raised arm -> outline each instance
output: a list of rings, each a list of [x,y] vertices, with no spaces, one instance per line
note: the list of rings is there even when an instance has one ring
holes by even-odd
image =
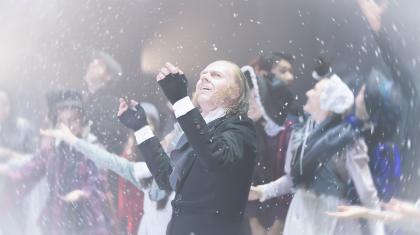
[[[149,125],[148,126],[146,115],[144,109],[137,103],[133,100],[129,105],[124,99],[120,99],[120,105],[118,115],[120,122],[134,131],[138,147],[145,160],[148,167],[155,180],[160,188],[166,190],[172,190],[169,180],[170,175],[172,172],[172,168],[169,156],[165,152],[160,143],[157,137],[155,137]]]
[[[252,131],[254,127],[251,121],[244,117],[243,119],[237,118],[224,125],[224,129],[223,133],[215,132],[210,133],[210,129],[197,109],[195,108],[184,115],[177,118],[178,122],[192,147],[198,156],[198,160],[205,166],[210,169],[219,166],[233,163],[245,155],[245,151],[255,151],[250,147],[254,145],[255,135]],[[247,150],[244,146],[250,146]]]
[[[290,168],[290,164],[293,153],[294,139],[296,134],[295,130],[292,130],[288,143],[288,149],[287,147],[284,169],[285,174],[278,179],[274,181],[261,185],[254,187],[252,185],[248,199],[249,201],[256,200],[260,200],[258,201],[263,202],[266,200],[284,195],[288,193],[293,193],[293,189],[294,185],[293,183],[293,179],[290,173],[291,169]]]
[[[244,154],[244,150],[243,146],[253,146],[255,138],[254,128],[252,122],[246,117],[231,120],[225,127],[223,133],[212,132],[212,135],[208,126],[198,109],[194,107],[193,103],[187,94],[187,79],[181,70],[167,62],[157,77],[157,81],[168,99],[173,105],[174,112],[177,119],[188,140],[195,152],[198,156],[198,160],[205,166],[209,168],[213,168],[220,165],[232,163],[241,158]],[[250,147],[249,151],[253,151]]]
[[[284,195],[292,192],[293,185],[293,181],[290,175],[286,174],[284,175],[278,179],[269,183],[261,185],[255,187],[251,187],[249,198],[250,201],[255,200],[260,200],[258,201],[263,202],[266,200]]]
[[[413,74],[408,67],[404,62],[399,54],[394,48],[382,24],[382,20],[381,19],[383,14],[386,10],[388,6],[388,1],[384,1],[381,5],[377,4],[375,1],[367,0],[357,0],[360,8],[369,24],[373,32],[376,41],[380,49],[383,58],[385,63],[390,70],[392,78],[401,88],[406,98],[410,100],[414,98],[417,99],[418,93],[414,80]]]
[[[358,139],[351,148],[348,148],[348,152],[346,158],[346,167],[358,194],[363,206],[367,207],[373,210],[380,211],[380,203],[377,191],[373,181],[369,166],[369,158],[367,154],[367,147],[362,139]],[[383,222],[369,221],[369,226],[372,234],[384,234],[384,227]]]
[[[141,188],[140,179],[146,177],[151,177],[150,172],[144,162],[131,162],[124,158],[118,156],[109,152],[102,148],[94,144],[88,142],[73,135],[67,127],[62,125],[59,129],[51,130],[41,130],[41,134],[47,136],[53,137],[60,140],[64,141],[68,144],[72,146],[77,150],[82,153],[85,157],[91,160],[100,168],[111,170],[132,183],[139,188]]]
[[[139,188],[141,187],[139,174],[143,173],[141,171],[149,172],[145,162],[131,162],[124,158],[118,156],[109,152],[104,149],[80,139],[78,139],[72,146],[83,154],[83,155],[91,160],[100,168],[111,170],[132,183],[134,185]]]

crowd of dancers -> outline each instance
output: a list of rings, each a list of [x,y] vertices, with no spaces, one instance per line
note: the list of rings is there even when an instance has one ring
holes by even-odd
[[[369,26],[389,72],[374,67],[357,88],[349,78],[344,79],[322,58],[314,69],[315,85],[306,92],[307,100],[303,108],[299,105],[291,88],[295,80],[293,56],[283,52],[260,55],[249,64],[241,67],[230,61],[220,60],[209,64],[202,71],[192,93],[187,90],[189,80],[181,69],[171,63],[165,63],[156,76],[156,81],[166,97],[173,115],[167,123],[162,123],[160,112],[153,104],[113,96],[110,90],[122,74],[121,67],[117,61],[105,52],[99,51],[94,54],[84,77],[88,89],[86,93],[69,90],[51,91],[46,96],[48,110],[45,123],[39,134],[27,119],[17,116],[9,96],[5,91],[0,91],[0,202],[2,210],[0,217],[0,234],[103,235],[110,234],[169,235],[269,235],[370,234],[374,235],[415,233],[416,225],[420,224],[420,207],[414,202],[400,201],[397,197],[402,183],[404,154],[410,154],[410,130],[420,123],[409,121],[418,102],[418,94],[413,76],[393,46],[381,21],[387,5],[365,0],[357,0]],[[165,125],[173,126],[172,131],[159,140],[160,130]],[[406,135],[406,141],[400,141],[400,135]]]

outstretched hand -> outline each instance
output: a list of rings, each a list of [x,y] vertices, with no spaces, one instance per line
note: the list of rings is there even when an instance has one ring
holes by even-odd
[[[123,98],[120,98],[120,102],[119,109],[117,116],[121,123],[131,130],[136,131],[147,125],[148,125],[146,113],[139,103],[133,100],[131,100],[129,105]]]
[[[49,137],[52,137],[65,142],[70,145],[74,145],[78,138],[72,133],[68,127],[62,124],[61,123],[60,128],[56,129],[44,129],[40,130],[41,135]]]
[[[374,0],[357,0],[360,8],[367,20],[373,31],[378,32],[381,28],[381,18],[383,14],[386,10],[389,4],[388,0],[384,0],[381,4],[377,4]]]
[[[398,213],[405,217],[409,218],[411,217],[415,217],[416,219],[420,219],[420,209],[418,208],[414,204],[396,199],[393,198],[387,203],[383,205],[387,210]]]
[[[262,194],[261,190],[257,187],[251,186],[251,187],[248,197],[248,201],[251,201],[260,200],[262,196]]]
[[[396,213],[392,211],[383,211],[371,209],[365,207],[359,206],[338,206],[337,211],[333,212],[324,212],[329,216],[339,218],[348,218],[359,219],[357,218],[370,219],[377,220],[387,222],[395,221],[403,219],[403,217],[400,213]]]
[[[161,68],[159,74],[155,77],[169,101],[173,104],[178,101],[187,96],[187,84],[188,86],[187,80],[182,70],[172,64],[168,62]]]
[[[366,217],[368,213],[368,209],[364,207],[358,206],[338,206],[337,209],[337,211],[333,212],[326,212],[326,214],[333,217],[342,218],[361,218]]]

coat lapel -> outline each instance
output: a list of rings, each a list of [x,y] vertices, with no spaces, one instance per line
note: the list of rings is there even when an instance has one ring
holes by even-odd
[[[175,173],[177,176],[177,181],[173,187],[175,186],[175,191],[179,191],[185,181],[186,177],[190,172],[193,165],[198,155],[194,153],[194,151],[190,145],[187,138],[184,133],[180,138],[175,149],[171,155],[172,160],[174,161],[177,168]],[[213,121],[208,124],[209,130],[210,133],[214,132],[215,128],[221,124],[224,119],[226,119],[226,115]]]

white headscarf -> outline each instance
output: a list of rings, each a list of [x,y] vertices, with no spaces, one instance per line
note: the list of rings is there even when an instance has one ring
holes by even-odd
[[[320,97],[320,104],[322,109],[326,111],[330,111],[337,114],[341,114],[348,110],[354,103],[354,94],[346,84],[334,73],[330,78],[325,80],[327,81],[326,86]]]

